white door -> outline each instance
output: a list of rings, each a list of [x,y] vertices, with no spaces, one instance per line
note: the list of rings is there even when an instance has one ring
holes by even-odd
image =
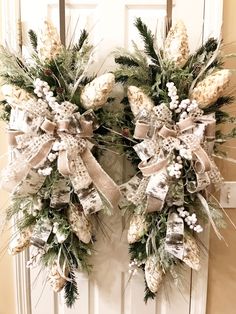
[[[42,273],[38,274],[38,269],[33,270],[29,273],[23,268],[25,255],[17,258],[17,272],[21,270],[21,282],[18,286],[18,292],[19,314],[41,314],[45,313],[54,314],[171,314],[205,314],[207,283],[207,257],[202,256],[204,261],[201,271],[197,274],[189,270],[183,272],[183,285],[177,289],[172,282],[167,280],[155,301],[149,302],[146,306],[143,300],[143,283],[142,274],[138,274],[129,281],[128,265],[129,261],[124,221],[117,211],[112,217],[103,219],[112,231],[109,239],[105,239],[102,234],[98,234],[97,253],[94,258],[94,270],[90,279],[83,275],[78,275],[78,281],[80,297],[73,309],[66,309],[63,303],[63,296],[54,294],[46,282],[46,275]],[[104,59],[117,46],[129,48],[132,40],[141,43],[137,32],[133,25],[135,17],[140,17],[154,31],[166,15],[166,0],[66,0],[67,42],[73,37],[76,38],[82,28],[86,27],[90,32],[91,41],[97,46],[96,61],[96,71],[103,72],[114,66],[111,58]],[[209,36],[218,36],[221,25],[222,11],[222,0],[174,0],[173,5],[173,19],[182,19],[185,23],[189,32],[190,45],[192,50],[199,46],[203,40]],[[38,1],[26,0],[20,0],[19,11],[23,27],[23,44],[25,44],[25,38],[26,30],[31,28],[36,31],[40,29],[45,18],[49,19],[59,28],[59,9],[58,0],[42,0]],[[116,179],[121,179],[122,173],[122,160],[113,158],[106,166]],[[207,244],[207,233],[204,240]],[[5,25],[10,22],[6,19]]]

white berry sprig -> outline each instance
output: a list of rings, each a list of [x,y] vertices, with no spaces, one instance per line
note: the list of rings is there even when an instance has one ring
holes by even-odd
[[[186,148],[184,145],[180,145],[179,148],[179,155],[181,159],[181,157],[188,160],[192,160],[192,153],[191,149]]]
[[[41,98],[45,99],[52,108],[57,104],[56,99],[53,93],[50,89],[50,87],[46,81],[42,81],[41,79],[37,78],[36,79],[34,82],[34,93],[40,98]]]
[[[179,100],[178,101],[179,97],[177,94],[177,89],[174,84],[173,82],[169,82],[166,84],[168,91],[168,96],[169,96],[171,100],[170,105],[170,109],[172,110],[176,110],[178,108]]]
[[[180,103],[179,98],[179,97],[177,93],[177,89],[174,84],[173,82],[169,82],[166,84],[168,91],[168,96],[169,96],[171,100],[169,105],[171,110],[175,112],[177,114],[179,114],[179,121],[181,121],[187,118],[195,112],[199,111],[199,106],[196,100],[194,98],[193,100],[187,99],[183,99]]]
[[[184,219],[186,223],[189,227],[192,231],[193,230],[198,233],[202,232],[203,230],[202,226],[198,224],[197,223],[198,220],[195,213],[190,214],[184,207],[178,207],[177,210],[180,217]]]
[[[178,179],[181,177],[181,173],[183,166],[181,156],[177,156],[175,160],[175,156],[173,162],[169,164],[168,168],[167,166],[167,171],[169,175],[169,176],[174,177]]]
[[[183,165],[177,162],[175,162],[171,164],[167,167],[168,174],[172,177],[174,177],[178,179],[181,177],[181,170],[183,166],[181,166]]]

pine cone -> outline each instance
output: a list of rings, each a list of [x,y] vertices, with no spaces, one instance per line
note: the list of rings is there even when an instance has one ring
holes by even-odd
[[[81,241],[85,243],[89,243],[91,241],[92,233],[92,228],[91,224],[87,219],[83,211],[79,211],[79,208],[73,207],[71,206],[68,210],[68,219],[71,226],[71,228],[76,235]]]
[[[175,25],[173,25],[169,32],[164,45],[164,55],[165,59],[169,60],[175,63],[176,66],[180,67],[184,66],[184,65],[188,59],[189,55],[188,37],[186,28],[182,21],[178,21]]]
[[[230,70],[226,69],[224,69],[216,72],[208,76],[203,80],[199,82],[193,90],[190,96],[191,98],[196,100],[200,108],[202,108],[206,107],[215,102],[218,98],[222,96],[225,90],[225,89],[228,85],[230,80],[231,74]]]
[[[137,116],[140,111],[144,109],[145,109],[150,112],[154,106],[154,104],[152,100],[139,88],[135,86],[130,86],[128,87],[128,91],[127,93],[131,109],[135,117],[136,116]]]
[[[131,219],[130,224],[130,226],[128,232],[128,243],[131,244],[136,242],[140,240],[147,230],[147,223],[144,215],[140,215],[134,214]]]
[[[106,74],[100,76],[96,78],[91,82],[86,85],[83,90],[80,97],[81,101],[82,104],[85,109],[97,109],[103,106],[106,102],[110,93],[112,90],[115,84],[115,78],[114,74],[110,73],[106,73]]]
[[[51,266],[51,267],[50,271],[48,275],[48,279],[50,284],[55,292],[60,292],[62,290],[66,283],[66,279],[61,276],[58,270],[58,268],[56,262]],[[66,273],[65,275],[67,275]]]
[[[17,235],[17,237],[12,240],[9,246],[8,250],[9,254],[14,255],[15,255],[23,251],[28,247],[30,246],[30,241],[32,234],[32,229],[30,228],[26,228]]]
[[[41,35],[38,42],[38,48],[37,46],[39,56],[42,61],[45,61],[46,59],[50,60],[54,58],[61,52],[62,48],[62,46],[59,35],[56,28],[51,24],[50,23],[45,21],[45,26],[44,30]]]
[[[22,101],[23,103],[33,99],[31,95],[29,93],[22,89],[16,86],[10,85],[3,85],[1,89],[2,92],[4,96],[8,103],[9,104],[14,107],[20,105],[22,105]]]
[[[191,236],[189,235],[185,235],[184,244],[184,253],[183,262],[184,262],[190,267],[195,270],[199,270],[200,266],[200,252],[195,239]]]
[[[156,293],[158,290],[161,284],[163,277],[163,273],[160,264],[155,255],[152,255],[148,257],[145,264],[145,277],[147,284],[147,285],[151,292]]]

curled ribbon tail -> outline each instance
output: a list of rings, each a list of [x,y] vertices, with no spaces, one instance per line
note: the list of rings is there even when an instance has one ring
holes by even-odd
[[[81,157],[84,163],[85,164],[90,177],[91,177],[93,183],[101,194],[105,199],[111,207],[115,208],[118,204],[121,194],[119,188],[114,181],[110,178],[97,161],[92,154],[89,149],[86,149],[81,155]]]

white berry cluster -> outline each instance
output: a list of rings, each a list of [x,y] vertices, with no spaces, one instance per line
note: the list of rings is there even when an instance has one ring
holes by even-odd
[[[40,98],[44,98],[48,102],[50,106],[53,106],[56,102],[56,98],[55,98],[53,93],[50,89],[50,87],[47,82],[40,80],[42,79],[37,78],[34,82],[34,93]]]
[[[174,163],[170,164],[167,168],[168,172],[171,177],[176,177],[177,179],[181,177],[181,171],[182,165],[181,165],[178,163]]]
[[[64,141],[55,141],[53,144],[52,150],[55,151],[65,150],[67,147]]]
[[[38,170],[38,174],[45,176],[49,176],[51,174],[52,170],[52,168],[50,167],[45,167],[47,168],[39,169]]]
[[[178,108],[179,100],[178,102],[179,96],[177,94],[177,89],[174,84],[173,82],[168,82],[166,85],[168,89],[168,96],[171,98],[170,107],[171,110],[176,109]]]
[[[193,113],[199,109],[198,103],[194,99],[191,101],[188,99],[184,99],[186,100],[182,100],[179,107],[180,111],[178,112],[181,112],[180,117],[180,121],[185,119],[190,115],[188,114]]]
[[[179,97],[177,94],[177,89],[174,84],[173,82],[169,82],[166,84],[168,91],[168,96],[169,96],[171,100],[170,105],[170,109],[175,111],[175,113],[179,113],[180,114],[179,119],[180,121],[186,119],[189,115],[189,114],[199,110],[199,107],[197,102],[194,98],[192,101],[189,99],[185,99],[180,102],[179,101]]]
[[[57,152],[55,153],[49,153],[48,157],[47,157],[50,162],[52,162],[57,158],[58,154]]]
[[[176,177],[177,179],[181,177],[181,169],[183,168],[182,161],[181,157],[179,156],[177,156],[175,161],[168,166],[167,168],[168,174],[172,177]]]
[[[191,229],[198,233],[202,232],[203,230],[202,226],[198,224],[197,225],[197,220],[198,220],[195,213],[191,214],[183,207],[178,207],[180,208],[177,208],[178,213],[181,218],[184,218],[185,221],[189,227]]]
[[[180,159],[181,157],[188,160],[192,160],[192,151],[184,146],[185,145],[180,145],[179,148],[179,155]]]

